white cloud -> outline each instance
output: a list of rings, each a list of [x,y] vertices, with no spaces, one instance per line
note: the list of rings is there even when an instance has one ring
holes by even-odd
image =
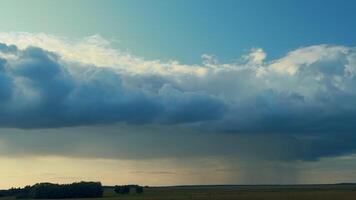
[[[250,62],[254,64],[262,64],[264,61],[267,55],[264,51],[263,49],[259,48],[253,48],[247,57],[247,60]]]

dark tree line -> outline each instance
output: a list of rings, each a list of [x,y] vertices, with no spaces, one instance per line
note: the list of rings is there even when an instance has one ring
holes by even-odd
[[[138,185],[124,185],[120,186],[117,185],[114,187],[114,191],[118,194],[128,194],[133,190],[138,194],[144,193],[143,192],[143,187]]]
[[[7,190],[0,190],[0,197],[15,196],[16,196],[22,193],[23,191],[24,193],[24,187],[23,189],[19,188],[11,188]],[[27,185],[26,187],[28,187]]]
[[[23,188],[12,188],[8,190],[4,190],[0,191],[0,196],[15,196],[18,198],[23,198],[46,199],[70,198],[86,198],[103,197],[103,188],[101,182],[77,182],[79,183],[65,184],[39,183],[32,186],[27,186]]]

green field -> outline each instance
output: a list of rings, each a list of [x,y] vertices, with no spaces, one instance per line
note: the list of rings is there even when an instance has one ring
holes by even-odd
[[[144,193],[140,194],[119,195],[114,193],[113,188],[107,187],[105,188],[104,197],[100,200],[191,200],[189,199],[198,200],[356,200],[356,185],[297,185],[295,186],[192,186],[170,187],[155,187],[145,188]],[[15,198],[0,198],[0,200],[6,200],[13,199]]]

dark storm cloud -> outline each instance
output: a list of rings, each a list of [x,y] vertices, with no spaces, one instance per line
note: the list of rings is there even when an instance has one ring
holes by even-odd
[[[277,134],[260,135],[246,134],[226,134],[206,132],[202,133],[184,128],[175,126],[149,126],[145,125],[136,127],[119,124],[121,125],[107,126],[74,127],[70,128],[32,130],[16,129],[3,129],[0,139],[0,155],[4,156],[8,155],[15,156],[42,156],[51,155],[73,157],[98,158],[121,159],[151,159],[172,158],[187,159],[201,157],[221,157],[237,159],[257,160],[289,161],[301,158],[302,147],[300,143],[293,137],[287,135]]]
[[[355,149],[355,137],[348,135],[342,137],[338,136],[323,135],[318,138],[299,138],[286,134],[230,134],[214,132],[202,132],[181,127],[173,126],[149,126],[145,125],[141,126],[130,126],[121,124],[112,126],[100,126],[78,127],[51,129],[42,129],[38,130],[34,129],[2,129],[0,139],[0,156],[9,156],[13,157],[30,156],[46,156],[50,155],[72,157],[97,158],[120,159],[158,159],[167,158],[186,159],[212,157],[222,157],[226,159],[238,159],[246,161],[293,161],[297,160],[312,161],[316,160],[321,157],[342,155]]]
[[[69,63],[61,62],[59,57],[55,54],[36,47],[30,47],[19,51],[15,47],[2,44],[1,52],[15,56],[15,58],[4,58],[0,60],[0,80],[2,89],[0,93],[1,109],[0,126],[5,127],[37,128],[70,126],[124,122],[134,123],[155,122],[169,123],[192,122],[217,118],[224,111],[224,103],[215,98],[199,93],[179,91],[166,83],[157,94],[150,93],[143,88],[133,88],[125,85],[123,76],[109,69],[83,65],[69,66]],[[76,69],[68,69],[71,67]]]
[[[182,133],[157,129],[160,134],[164,132],[171,133],[171,137],[158,136],[163,141],[154,141],[151,151],[145,153],[163,157],[170,155],[181,156],[189,153],[199,155],[261,155],[266,158],[280,160],[314,160],[324,156],[335,156],[356,152],[355,120],[356,114],[356,52],[354,48],[322,45],[303,48],[290,52],[284,57],[268,62],[264,62],[265,53],[260,49],[243,58],[241,63],[221,64],[216,60],[204,61],[204,66],[185,66],[175,63],[147,62],[137,59],[117,63],[113,66],[99,66],[95,64],[86,64],[80,60],[68,60],[59,52],[51,52],[35,47],[19,48],[2,44],[0,50],[0,127],[25,128],[53,128],[73,126],[124,123],[139,125],[164,125],[189,127],[200,133],[211,132],[225,133],[223,139],[202,135],[206,144],[193,137],[190,144],[186,138],[177,137]],[[93,151],[90,155],[101,157],[116,157],[108,152],[95,154]],[[124,155],[140,157],[133,148]],[[58,151],[62,150],[50,147],[42,152]],[[181,141],[181,147],[171,148],[176,144],[171,141]],[[112,149],[115,155],[124,150]],[[213,59],[206,55],[204,59]],[[227,135],[234,135],[230,139]],[[141,145],[147,147],[149,143]]]

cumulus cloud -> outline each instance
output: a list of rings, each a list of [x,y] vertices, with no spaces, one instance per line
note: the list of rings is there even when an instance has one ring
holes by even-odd
[[[233,63],[222,63],[212,55],[202,55],[203,64],[187,65],[174,61],[163,62],[158,60],[147,60],[112,48],[110,42],[98,36],[94,36],[75,41],[44,34],[16,33],[0,33],[0,40],[0,121],[0,127],[35,128],[58,127],[103,124],[111,124],[121,122],[137,124],[160,124],[183,125],[203,131],[211,130],[220,132],[258,134],[285,134],[297,139],[303,147],[298,155],[302,159],[311,159],[329,155],[337,155],[354,151],[356,146],[346,142],[345,137],[349,141],[356,141],[353,132],[355,126],[353,122],[356,116],[355,92],[356,80],[356,48],[343,46],[321,45],[299,48],[278,59],[266,60],[266,53],[260,48],[252,49],[250,53]]]
[[[130,75],[121,73],[109,68],[100,68],[96,66],[79,63],[75,63],[64,60],[58,54],[36,47],[28,47],[19,50],[9,51],[15,47],[3,44],[1,52],[7,56],[2,56],[0,78],[2,88],[0,95],[2,116],[0,120],[1,126],[8,127],[37,128],[71,126],[87,124],[113,123],[122,121],[130,123],[146,123],[151,122],[168,123],[192,122],[216,119],[224,110],[225,105],[221,100],[202,91],[186,91],[176,88],[166,81],[162,82],[156,92],[144,88],[145,82],[139,84],[129,83]]]

